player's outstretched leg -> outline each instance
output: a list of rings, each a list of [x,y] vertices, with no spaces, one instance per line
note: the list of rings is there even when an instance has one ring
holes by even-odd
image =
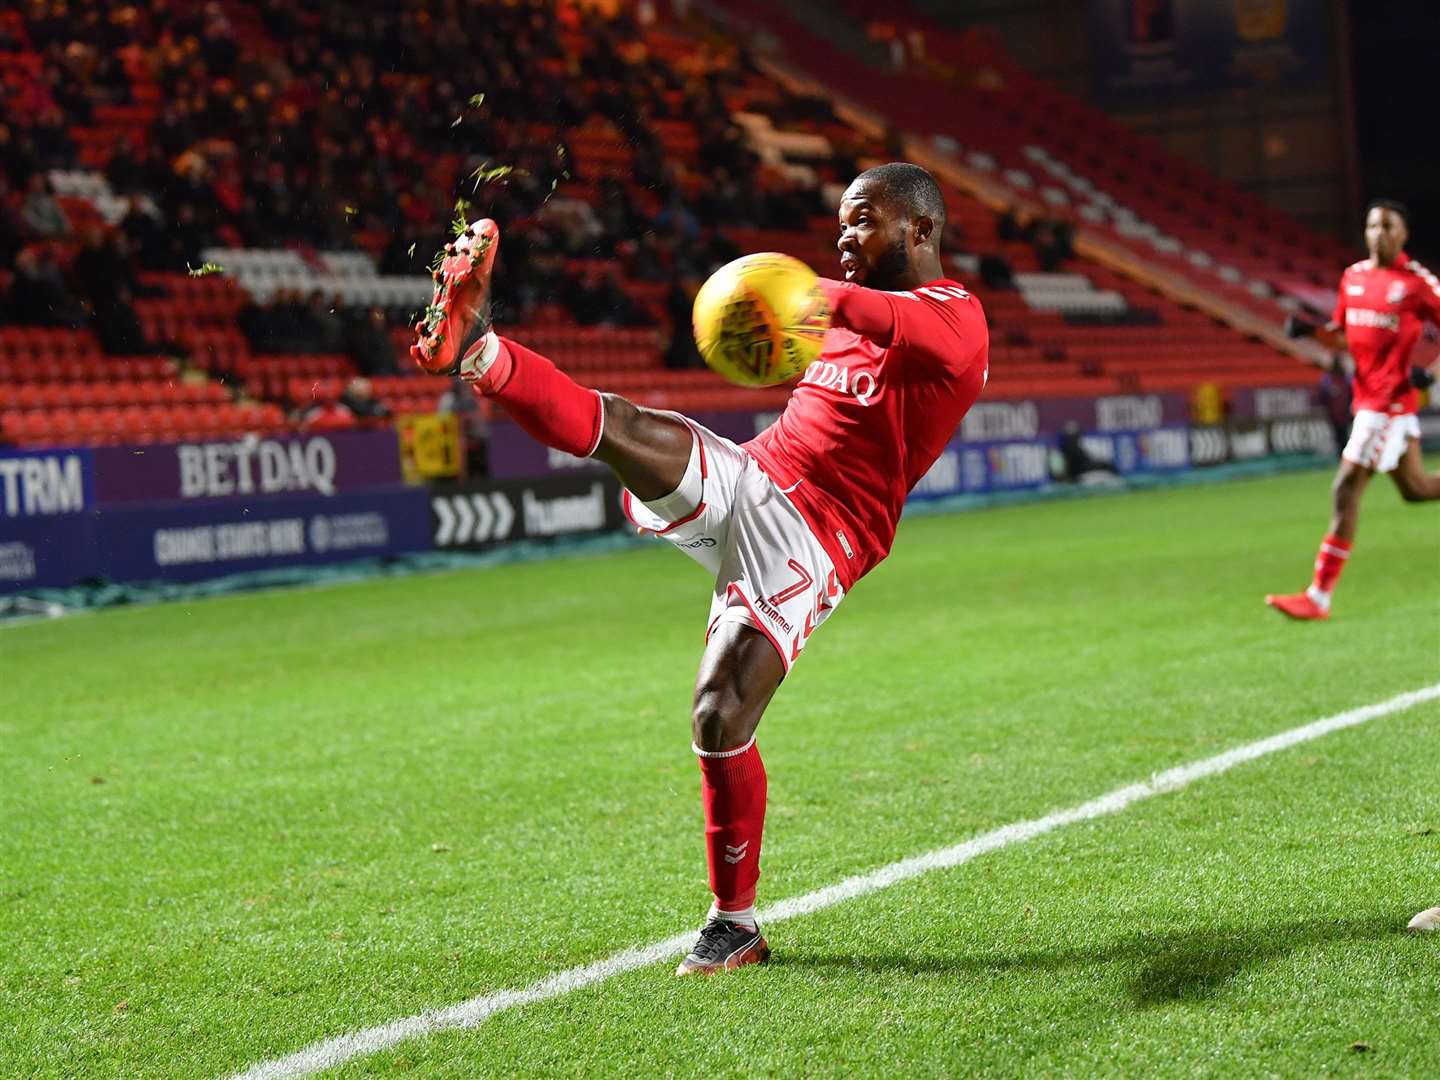
[[[483,395],[497,402],[525,431],[545,445],[582,457],[592,456],[610,466],[640,500],[658,499],[679,487],[690,459],[693,437],[690,428],[676,417],[635,406],[622,398],[581,386],[539,353],[495,334],[490,323],[490,290],[500,231],[493,221],[485,219],[471,225],[445,252],[435,275],[434,298],[416,328],[419,339],[410,352],[421,368],[432,374],[459,375]]]
[[[1295,594],[1267,594],[1264,602],[1291,618],[1301,620],[1323,620],[1329,617],[1332,592],[1349,557],[1357,525],[1360,500],[1372,471],[1347,459],[1342,461],[1332,486],[1333,509],[1329,530],[1320,545],[1314,567],[1314,574],[1311,585],[1305,591]]]
[[[768,960],[770,950],[758,926],[755,904],[767,793],[766,772],[754,739],[759,720],[784,675],[783,664],[770,640],[752,627],[734,622],[721,622],[710,635],[697,680],[693,713],[694,749],[700,760],[708,868],[714,901],[696,944],[677,969],[676,975],[710,974]]]

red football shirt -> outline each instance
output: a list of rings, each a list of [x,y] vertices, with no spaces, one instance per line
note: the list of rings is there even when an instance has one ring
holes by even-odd
[[[1419,397],[1409,380],[1410,354],[1420,335],[1424,320],[1440,323],[1440,284],[1435,275],[1402,252],[1392,267],[1379,267],[1372,258],[1352,264],[1342,275],[1333,319],[1342,326],[1355,364],[1353,408],[1399,414],[1416,412]]]
[[[958,283],[942,278],[912,290],[890,293],[830,282],[835,314],[820,357],[808,367],[778,421],[743,447],[792,500],[831,558],[846,589],[888,554],[906,495],[933,464],[984,387],[988,373],[988,329],[980,303]],[[848,327],[865,328],[887,323],[889,333],[864,337]]]

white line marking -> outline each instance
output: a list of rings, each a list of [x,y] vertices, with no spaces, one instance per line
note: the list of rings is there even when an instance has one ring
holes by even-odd
[[[758,915],[763,926],[803,916],[936,870],[958,866],[990,851],[1020,843],[1070,824],[1113,814],[1149,797],[1179,790],[1198,780],[1305,742],[1440,698],[1440,683],[1328,717],[1193,763],[1165,770],[1145,781],[1122,787],[1080,805],[1036,819],[1013,823],[955,845],[912,857],[777,904]],[[627,950],[591,964],[555,973],[523,989],[500,991],[324,1041],[290,1055],[257,1064],[234,1076],[234,1080],[271,1080],[308,1075],[396,1045],[410,1039],[443,1031],[475,1027],[497,1012],[564,995],[624,973],[669,959],[687,950],[694,938],[694,930],[652,944]]]

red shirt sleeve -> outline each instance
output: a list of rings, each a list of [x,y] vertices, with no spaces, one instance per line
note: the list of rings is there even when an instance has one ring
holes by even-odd
[[[975,334],[964,316],[962,306],[974,303],[969,293],[958,285],[935,283],[900,292],[886,292],[821,278],[820,285],[831,305],[833,324],[845,328],[886,348],[899,347],[909,353],[948,366],[963,366],[969,363],[983,345],[988,343],[988,333]]]
[[[953,369],[968,368],[979,358],[988,357],[988,332],[977,302],[968,291],[958,285],[934,283],[896,294],[881,294],[893,303],[896,323],[894,344],[922,361]]]
[[[888,294],[843,282],[821,278],[818,283],[830,306],[832,324],[849,330],[886,348],[892,344],[895,325],[894,313]]]
[[[1440,282],[1433,273],[1419,264],[1414,264],[1415,272],[1420,281],[1420,286],[1416,293],[1420,316],[1440,327]]]

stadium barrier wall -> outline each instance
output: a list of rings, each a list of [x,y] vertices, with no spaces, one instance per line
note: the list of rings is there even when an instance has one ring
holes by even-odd
[[[193,581],[246,572],[439,550],[483,551],[518,542],[612,532],[625,528],[617,481],[601,466],[542,448],[510,425],[496,424],[490,449],[495,479],[426,489],[403,484],[395,435],[378,431],[141,446],[0,451],[0,594],[71,586],[84,581]],[[1183,394],[1125,395],[1106,398],[981,401],[911,496],[918,501],[968,494],[1019,492],[1046,486],[1057,471],[1056,434],[1067,422],[1078,424],[1087,454],[1125,476],[1173,472],[1282,455],[1335,456],[1336,431],[1310,408],[1307,390],[1269,387],[1242,396],[1225,425],[1191,426]],[[775,419],[765,412],[698,413],[694,419],[739,442],[748,439]],[[1427,448],[1440,443],[1440,413],[1420,415]]]
[[[434,547],[441,550],[483,551],[506,543],[588,535],[619,530],[626,526],[620,500],[621,486],[608,470],[601,472],[586,471],[578,475],[555,475],[520,481],[494,480],[437,486],[431,490],[429,519]]]
[[[154,580],[190,581],[237,572],[430,550],[431,540],[424,490],[402,484],[396,435],[386,430],[137,446],[0,452],[0,593],[73,585],[93,578],[127,582]]]

